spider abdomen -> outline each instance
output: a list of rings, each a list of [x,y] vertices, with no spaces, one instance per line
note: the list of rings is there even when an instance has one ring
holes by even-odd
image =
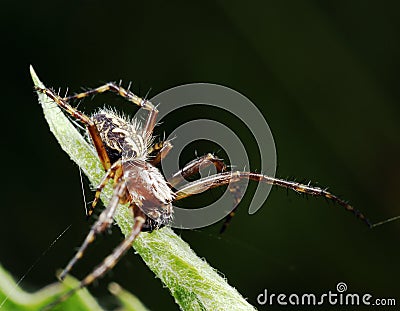
[[[168,185],[167,182],[159,170],[148,162],[141,160],[131,160],[123,162],[123,176],[130,196],[132,201],[139,206],[144,213],[155,222],[155,226],[158,227],[168,224],[173,216],[173,208],[171,203],[174,199],[174,193]]]

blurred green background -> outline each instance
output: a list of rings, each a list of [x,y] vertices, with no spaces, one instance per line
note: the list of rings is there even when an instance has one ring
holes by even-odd
[[[22,283],[23,288],[34,290],[55,281],[55,270],[64,267],[87,232],[91,222],[86,222],[78,169],[62,151],[49,131],[33,91],[28,68],[32,64],[45,85],[75,92],[82,87],[97,86],[102,82],[115,80],[132,81],[134,91],[143,97],[150,88],[150,97],[171,87],[194,82],[211,82],[227,86],[242,93],[255,103],[267,120],[275,139],[278,163],[277,176],[316,182],[347,199],[374,222],[400,214],[399,194],[400,178],[400,104],[399,74],[400,36],[399,3],[394,1],[263,1],[253,2],[203,1],[197,5],[182,1],[32,1],[4,2],[0,13],[2,26],[2,145],[1,160],[3,166],[0,238],[1,242],[0,261],[16,278],[20,277],[58,235],[72,222],[72,227],[39,262]],[[400,221],[370,230],[347,211],[322,199],[306,198],[281,190],[273,190],[263,208],[252,216],[248,215],[246,205],[252,194],[250,188],[228,230],[222,237],[218,233],[221,224],[195,231],[178,231],[197,253],[219,271],[255,306],[258,294],[266,288],[272,293],[324,293],[335,288],[340,280],[348,285],[348,292],[369,293],[378,298],[393,297],[400,304],[399,232]],[[113,303],[106,289],[108,282],[115,281],[136,295],[152,310],[177,310],[168,292],[134,253],[130,251],[115,269],[90,290],[107,306]],[[168,132],[185,120],[200,118],[230,119],[228,123],[248,145],[254,171],[259,167],[255,144],[243,124],[231,116],[216,116],[202,109],[193,108],[174,115],[158,127],[158,133]],[[81,278],[122,239],[116,228],[113,233],[99,239],[72,273]],[[218,146],[192,145],[182,157],[182,163],[194,157],[194,152],[218,151]],[[110,95],[80,105],[86,111],[113,100]],[[89,202],[93,196],[86,181],[86,197]],[[116,100],[116,106],[127,109],[123,102]],[[275,305],[272,310],[291,309]],[[340,310],[326,305],[319,309]]]

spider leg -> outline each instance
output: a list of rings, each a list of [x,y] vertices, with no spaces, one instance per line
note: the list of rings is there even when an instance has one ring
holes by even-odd
[[[102,276],[109,270],[113,268],[117,264],[120,259],[131,246],[134,241],[141,231],[146,219],[146,216],[136,205],[132,204],[130,208],[133,208],[134,216],[134,224],[130,233],[114,250],[110,255],[105,258],[103,262],[99,265],[88,275],[80,282],[80,288],[90,285],[93,281]]]
[[[146,99],[141,98],[137,96],[130,91],[112,82],[110,82],[96,88],[92,89],[70,96],[64,98],[65,101],[76,99],[81,99],[89,96],[98,94],[103,93],[109,91],[115,93],[138,106],[143,108],[149,111],[145,126],[144,125],[143,133],[147,133],[148,136],[152,133],[156,123],[156,119],[158,114],[158,110],[151,102]]]
[[[75,255],[69,262],[61,273],[59,277],[62,281],[66,275],[73,267],[78,260],[83,256],[84,252],[89,245],[95,240],[97,234],[103,232],[112,224],[114,215],[119,202],[124,200],[126,193],[126,185],[124,182],[116,183],[114,190],[113,195],[106,209],[103,210],[98,219],[94,224],[86,237],[84,241]]]
[[[146,215],[135,205],[129,206],[133,209],[134,213],[134,223],[132,229],[130,233],[114,250],[111,254],[104,259],[102,263],[98,265],[95,269],[84,278],[77,287],[72,289],[63,295],[58,298],[57,300],[46,306],[45,310],[48,310],[69,298],[71,296],[80,289],[89,285],[97,279],[102,276],[116,265],[121,258],[132,245],[132,244],[141,231],[146,219]]]
[[[35,87],[36,91],[40,92],[45,94],[70,115],[84,124],[87,128],[90,136],[92,140],[101,162],[105,170],[109,169],[111,165],[110,160],[107,153],[97,128],[95,124],[89,117],[82,113],[77,110],[68,104],[68,98],[64,99],[59,96],[51,89]]]
[[[107,184],[109,180],[109,179],[114,178],[115,183],[119,180],[123,173],[122,170],[122,163],[121,159],[120,159],[111,166],[96,189],[95,197],[90,208],[87,213],[87,215],[89,218],[92,214],[100,198],[101,193],[104,188]]]
[[[158,165],[161,161],[164,157],[165,158],[173,146],[170,142],[171,141],[161,141],[157,143],[156,143],[149,148],[148,150],[148,154],[150,158],[149,162],[154,166]]]
[[[209,153],[208,154],[193,160],[188,163],[180,170],[172,175],[172,177],[168,179],[169,183],[174,187],[178,186],[184,179],[198,173],[201,167],[205,168],[211,165],[214,165],[218,173],[225,171],[227,168],[223,160],[216,157],[213,154]]]
[[[227,170],[226,165],[222,159],[220,159],[209,153],[205,155],[192,161],[185,165],[185,167],[173,175],[169,181],[172,186],[175,187],[181,183],[184,179],[199,172],[200,167],[206,167],[212,165],[216,167],[218,174]],[[229,185],[228,189],[233,196],[234,200],[233,203],[234,207],[231,211],[226,217],[222,226],[220,230],[220,234],[224,232],[228,226],[231,220],[234,216],[239,203],[240,203],[241,197],[240,195],[241,193],[239,185],[233,183]]]
[[[175,193],[176,197],[175,200],[179,200],[192,195],[203,192],[211,188],[217,187],[231,183],[235,183],[241,180],[247,179],[265,183],[281,187],[301,193],[307,194],[318,197],[323,197],[336,203],[343,207],[347,210],[351,212],[370,227],[372,226],[368,219],[359,211],[354,208],[350,204],[324,189],[318,187],[302,184],[296,182],[284,180],[255,173],[236,171],[232,172],[224,172],[194,181],[180,189]]]

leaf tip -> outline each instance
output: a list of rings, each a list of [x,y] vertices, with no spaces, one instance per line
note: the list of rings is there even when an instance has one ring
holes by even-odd
[[[41,82],[36,73],[32,65],[30,65],[29,68],[30,74],[34,83],[34,85],[40,87],[44,87],[43,83]]]

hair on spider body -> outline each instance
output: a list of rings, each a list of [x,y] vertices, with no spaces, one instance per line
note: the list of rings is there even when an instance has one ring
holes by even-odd
[[[140,159],[147,160],[147,151],[150,146],[152,141],[151,136],[142,133],[139,122],[134,119],[131,119],[111,109],[103,108],[91,116],[97,128],[111,162],[113,163],[122,158],[129,159]]]

